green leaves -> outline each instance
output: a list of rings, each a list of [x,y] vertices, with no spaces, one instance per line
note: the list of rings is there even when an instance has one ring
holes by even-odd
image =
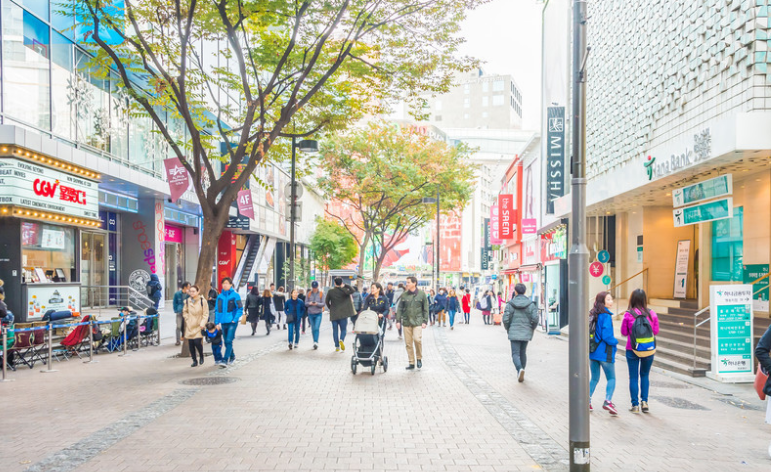
[[[346,266],[352,262],[356,256],[358,251],[358,246],[355,240],[348,230],[336,222],[317,217],[317,224],[316,229],[311,239],[310,248],[316,260],[324,270],[329,270],[340,269]]]

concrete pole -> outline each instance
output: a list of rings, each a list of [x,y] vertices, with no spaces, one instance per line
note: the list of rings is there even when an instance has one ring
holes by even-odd
[[[569,351],[569,449],[571,472],[588,472],[590,468],[589,376],[588,353],[588,275],[589,253],[586,243],[586,144],[586,75],[585,68],[588,51],[586,33],[587,6],[585,0],[573,0],[573,77],[572,100],[572,183],[571,248],[568,256],[569,274],[569,324],[570,328]]]
[[[437,208],[437,223],[436,246],[435,248],[436,252],[436,280],[435,293],[438,294],[440,285],[440,220],[440,195],[438,190],[437,192],[436,202]]]
[[[296,189],[295,178],[296,180],[296,139],[293,135],[292,140],[291,176],[290,209],[290,259],[290,272],[289,281],[287,281],[288,288],[288,292],[290,295],[295,285],[295,220],[296,216],[295,211]]]

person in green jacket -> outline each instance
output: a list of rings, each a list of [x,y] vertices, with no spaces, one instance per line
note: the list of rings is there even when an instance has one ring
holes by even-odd
[[[397,329],[402,329],[402,324],[405,342],[409,360],[409,365],[405,368],[411,370],[415,369],[417,359],[417,368],[422,368],[422,330],[425,329],[429,320],[429,303],[426,294],[417,287],[418,282],[416,277],[411,276],[407,278],[407,290],[400,296],[397,308]]]
[[[519,382],[524,382],[525,368],[527,363],[526,350],[529,341],[532,340],[534,330],[538,323],[538,311],[535,303],[524,295],[527,287],[523,284],[518,284],[514,286],[516,295],[506,305],[502,321],[503,325],[507,331],[511,346],[513,362],[516,368]]]

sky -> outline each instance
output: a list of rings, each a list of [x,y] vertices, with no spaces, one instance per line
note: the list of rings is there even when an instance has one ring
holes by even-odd
[[[535,0],[494,0],[470,12],[462,27],[461,35],[467,40],[461,47],[460,53],[478,58],[483,62],[482,68],[487,74],[511,74],[521,90],[523,98],[523,129],[540,131],[541,73],[541,20],[542,2]]]

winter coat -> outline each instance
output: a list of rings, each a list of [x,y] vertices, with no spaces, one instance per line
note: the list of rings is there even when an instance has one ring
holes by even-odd
[[[243,313],[243,308],[242,301],[239,294],[232,288],[228,291],[223,290],[217,298],[215,317],[215,324],[232,323],[237,323],[242,315]]]
[[[304,303],[301,299],[297,298],[296,300],[291,298],[285,302],[285,310],[287,323],[294,323],[298,321],[302,318],[306,308]]]
[[[202,338],[202,332],[209,318],[209,313],[208,304],[200,294],[197,298],[188,297],[183,306],[184,330],[184,339],[195,339]]]
[[[386,290],[385,295],[386,296],[388,300],[390,305],[393,306],[393,305],[398,302],[394,299],[395,295],[395,291],[393,289],[391,290]]]
[[[209,332],[207,329],[204,334],[205,334],[204,338],[206,339],[207,343],[211,343],[215,345],[222,345],[222,334],[223,334],[221,329],[215,328],[214,332]]]
[[[337,286],[329,290],[326,296],[325,304],[329,310],[330,314],[330,321],[336,321],[351,317],[355,315],[351,296],[354,292],[353,288],[348,285],[343,285],[337,288]]]
[[[352,299],[354,306],[354,311],[358,314],[362,309],[363,300],[362,295],[360,292],[356,291],[352,294]]]
[[[389,303],[387,297],[381,294],[376,298],[372,295],[368,295],[363,304],[363,310],[369,309],[385,316],[389,313]]]
[[[527,297],[523,295],[517,295],[506,304],[502,321],[503,325],[508,333],[508,337],[510,341],[528,341],[532,340],[534,330],[538,323],[538,311],[535,303]]]
[[[147,284],[146,287],[148,297],[154,302],[156,310],[158,307],[159,303],[161,299],[162,291],[162,287],[159,280],[157,274],[150,274],[150,280]]]
[[[627,311],[624,316],[621,327],[621,333],[623,336],[627,336],[626,351],[632,351],[632,338],[630,335],[636,317]],[[654,336],[659,333],[659,321],[655,312],[649,309],[649,321],[650,321]],[[641,314],[640,310],[636,309],[634,310],[639,315]]]
[[[214,312],[216,307],[216,299],[218,295],[218,293],[214,288],[210,288],[207,299],[209,306],[209,308],[210,312]]]
[[[282,312],[286,310],[284,305],[286,300],[286,292],[275,292],[273,295],[273,299],[276,312]]]
[[[429,303],[427,295],[421,290],[416,289],[414,292],[406,291],[401,295],[397,308],[397,321],[405,326],[410,327],[420,326],[429,322]]]
[[[272,322],[274,318],[272,311],[273,305],[273,297],[268,296],[260,297],[260,305],[261,303],[260,312],[260,319]]]
[[[599,314],[596,324],[597,328],[594,339],[600,342],[594,352],[590,352],[589,359],[602,362],[615,362],[615,359],[618,341],[615,337],[612,319],[612,313],[606,309],[606,311]]]
[[[178,314],[182,313],[184,308],[185,302],[189,297],[189,295],[181,290],[179,290],[174,294],[173,299],[173,307],[174,313]]]
[[[771,327],[769,327],[759,341],[754,353],[760,365],[766,373],[771,372]],[[769,377],[764,386],[763,391],[765,394],[771,396],[771,377]]]
[[[434,300],[435,310],[438,313],[447,309],[448,297],[445,293],[440,293],[435,296]]]
[[[447,308],[448,311],[453,312],[458,312],[459,310],[459,302],[457,296],[450,296],[452,297],[448,297]]]
[[[462,298],[462,302],[463,312],[466,313],[470,313],[471,311],[471,297],[470,293],[465,293]]]
[[[251,323],[257,323],[260,318],[260,311],[262,304],[262,298],[259,294],[255,295],[250,292],[247,294],[245,303],[244,308],[247,312],[247,321]]]
[[[320,290],[315,293],[311,290],[307,295],[305,300],[307,313],[310,315],[319,314],[323,313],[324,301],[324,293]]]

